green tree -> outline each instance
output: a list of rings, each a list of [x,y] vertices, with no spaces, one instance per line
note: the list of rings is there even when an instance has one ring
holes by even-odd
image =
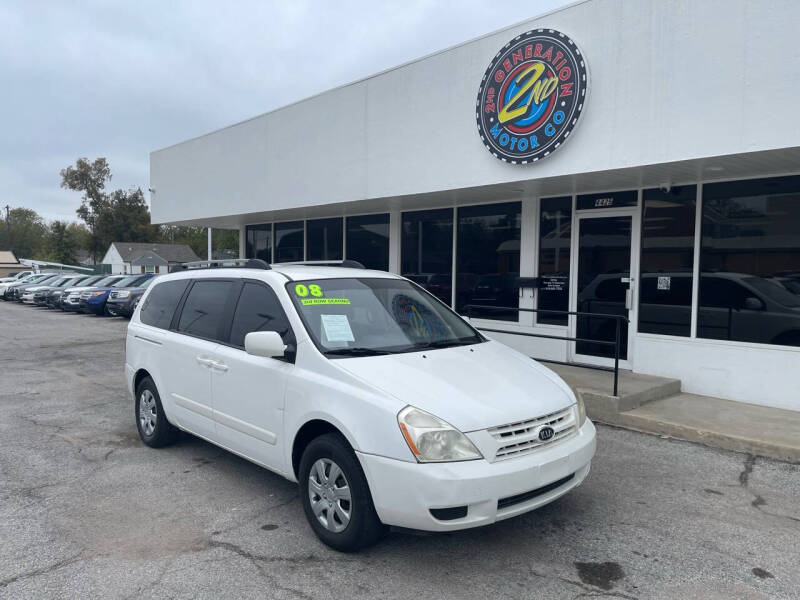
[[[17,258],[40,258],[43,254],[47,227],[40,215],[33,210],[24,208],[14,208],[9,211],[7,219],[0,221],[0,248],[13,251]]]
[[[103,255],[112,242],[150,242],[159,240],[159,227],[151,225],[149,210],[140,188],[125,190],[118,189],[110,193],[106,193],[106,185],[112,176],[110,167],[105,158],[101,157],[91,162],[86,158],[79,158],[73,166],[69,166],[61,170],[61,187],[82,193],[81,205],[75,213],[86,223],[90,235],[89,252],[96,261]]]
[[[49,230],[45,242],[45,255],[47,260],[64,264],[75,264],[77,260],[78,240],[74,229],[71,229],[68,223],[56,220],[50,224]]]

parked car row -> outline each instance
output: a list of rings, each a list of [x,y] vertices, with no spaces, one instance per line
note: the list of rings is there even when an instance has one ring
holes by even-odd
[[[14,301],[26,304],[82,313],[92,313],[97,315],[131,317],[144,291],[154,278],[154,274],[116,275],[90,275],[64,271],[49,271],[51,272],[30,273],[21,277],[7,278],[0,282],[0,299],[7,301]]]

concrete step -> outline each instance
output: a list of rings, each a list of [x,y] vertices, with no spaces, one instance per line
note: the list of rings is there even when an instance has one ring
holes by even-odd
[[[713,447],[742,452],[793,462],[800,462],[800,412],[767,407],[703,396],[683,393],[654,401],[619,414],[620,425],[637,430],[700,443]]]
[[[586,406],[588,416],[592,419],[606,423],[620,425],[620,413],[634,409],[644,404],[680,393],[681,387],[681,380],[639,374],[620,369],[619,378],[618,395],[613,395],[613,373],[585,368],[573,365],[562,365],[550,363],[542,363],[558,374],[583,400]]]

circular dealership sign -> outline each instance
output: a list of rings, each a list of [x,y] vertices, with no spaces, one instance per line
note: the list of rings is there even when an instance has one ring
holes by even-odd
[[[564,34],[551,29],[537,29],[519,36],[505,45],[495,57],[485,72],[478,94],[476,116],[479,132],[484,144],[495,157],[514,164],[525,164],[537,161],[551,154],[564,143],[576,125],[583,109],[588,81],[584,57],[574,42]]]

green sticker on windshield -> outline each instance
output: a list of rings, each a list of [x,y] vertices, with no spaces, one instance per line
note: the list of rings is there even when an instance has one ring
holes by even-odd
[[[323,292],[319,284],[311,284],[307,285],[301,284],[297,284],[295,287],[295,292],[297,296],[301,297],[305,297],[309,295],[316,297],[323,297]]]
[[[344,298],[305,298],[300,301],[302,305],[306,306],[315,305],[349,305],[351,300]]]

